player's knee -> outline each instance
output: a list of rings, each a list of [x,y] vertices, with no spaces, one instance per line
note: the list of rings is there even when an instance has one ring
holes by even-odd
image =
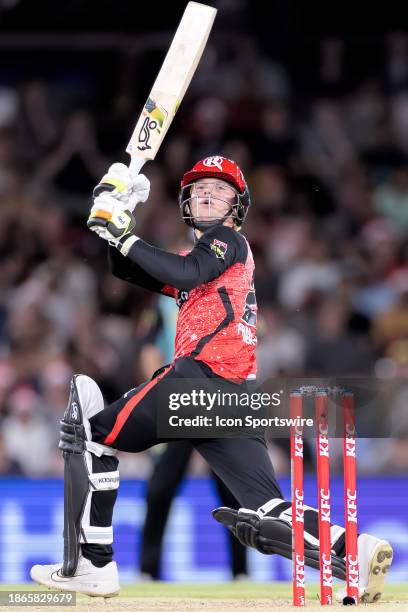
[[[82,452],[85,449],[97,456],[117,454],[114,450],[101,444],[103,438],[99,435],[98,428],[98,424],[94,417],[104,410],[104,400],[100,389],[96,382],[88,376],[81,374],[77,374],[72,377],[70,384],[70,393],[67,407],[61,421],[61,434],[59,448],[64,451],[74,453]],[[92,425],[89,419],[93,419]]]
[[[101,390],[96,382],[89,376],[81,374],[75,374],[71,380],[71,386],[74,381],[77,390],[79,399],[81,406],[83,417],[88,420],[104,409],[104,402]]]

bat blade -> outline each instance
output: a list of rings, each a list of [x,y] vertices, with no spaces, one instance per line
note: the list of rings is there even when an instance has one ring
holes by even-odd
[[[213,24],[217,10],[213,7],[195,2],[189,2],[183,15],[161,68],[137,123],[126,150],[131,156],[131,167],[140,168],[146,160],[154,159],[194,74],[200,60]]]

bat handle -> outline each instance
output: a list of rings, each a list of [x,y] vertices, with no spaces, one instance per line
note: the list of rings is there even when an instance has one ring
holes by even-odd
[[[147,160],[140,157],[132,156],[131,155],[131,160],[129,166],[131,173],[134,177],[138,175],[141,169]]]

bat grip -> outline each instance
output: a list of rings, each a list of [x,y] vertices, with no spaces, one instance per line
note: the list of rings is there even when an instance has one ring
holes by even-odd
[[[131,160],[129,166],[131,173],[134,177],[138,175],[141,169],[147,160],[140,157],[132,156],[131,155]]]

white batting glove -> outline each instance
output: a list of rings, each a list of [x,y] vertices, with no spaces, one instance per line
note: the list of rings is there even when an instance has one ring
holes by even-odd
[[[102,178],[100,183],[94,188],[93,197],[95,198],[106,192],[110,193],[120,204],[123,210],[133,211],[138,203],[146,201],[149,195],[150,189],[150,182],[145,175],[141,174],[133,176],[128,166],[121,163],[114,163]]]
[[[132,232],[135,226],[135,220],[133,214],[128,210],[123,210],[120,202],[114,197],[107,193],[103,193],[96,197],[87,222],[87,226],[101,238],[108,241],[111,245],[117,247],[120,251],[124,243],[128,238],[136,239]]]

